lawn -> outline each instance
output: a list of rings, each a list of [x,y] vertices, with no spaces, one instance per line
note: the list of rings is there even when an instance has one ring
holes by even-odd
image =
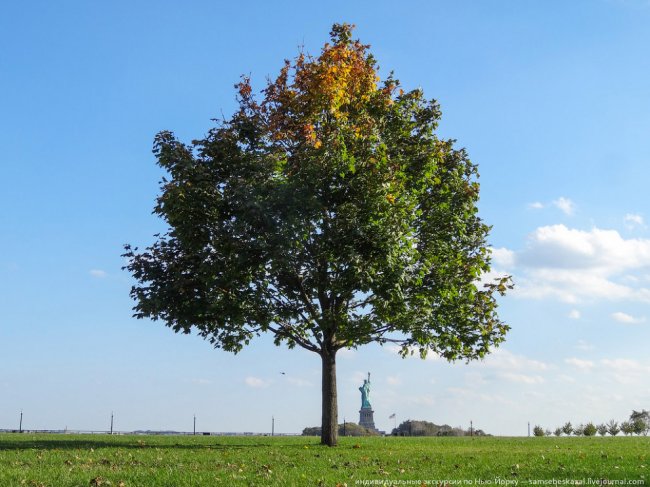
[[[539,438],[380,438],[342,438],[337,448],[321,447],[316,437],[132,436],[0,434],[0,486],[111,486],[115,487],[150,486],[276,485],[281,486],[344,485],[528,485],[537,480],[554,480],[555,484],[537,482],[537,485],[566,485],[573,481],[591,485],[603,484],[603,479],[627,481],[624,485],[643,485],[650,474],[650,437]]]

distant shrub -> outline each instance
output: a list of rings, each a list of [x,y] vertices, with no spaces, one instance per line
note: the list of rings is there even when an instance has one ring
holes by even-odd
[[[604,436],[607,434],[608,430],[608,428],[606,424],[601,424],[597,426],[598,434],[602,435],[600,436]]]
[[[573,428],[573,435],[576,436],[582,436],[584,431],[584,425],[581,424]]]
[[[621,430],[619,426],[618,422],[612,419],[607,423],[608,433],[612,436],[616,436]]]
[[[629,421],[625,421],[621,423],[620,428],[621,430],[626,436],[634,433],[634,425]]]
[[[392,434],[394,436],[469,436],[471,432],[462,430],[461,428],[454,428],[448,425],[437,425],[428,421],[414,420],[408,420],[401,423],[397,428],[393,429]],[[486,433],[479,429],[475,429],[473,433],[476,436],[489,436]]]
[[[533,432],[534,436],[538,437],[542,437],[545,436],[545,432],[544,430],[541,426],[537,425],[533,428]]]
[[[339,436],[376,436],[380,434],[377,431],[371,430],[354,423],[350,423],[346,422],[345,424],[339,424],[338,430]],[[303,429],[302,436],[321,436],[321,427],[308,427]]]
[[[302,432],[302,436],[320,436],[321,434],[321,427],[305,427]]]
[[[647,435],[648,427],[644,420],[640,419],[635,419],[632,423],[633,432],[638,435],[642,434]]]
[[[563,428],[559,427],[555,429],[553,433],[554,435],[559,437],[560,436],[562,435],[562,429]]]
[[[595,436],[597,432],[597,428],[591,421],[584,426],[583,431],[584,436]]]
[[[562,428],[562,432],[566,435],[571,435],[573,431],[573,427],[571,423],[572,422],[567,422]]]
[[[630,416],[630,421],[634,427],[634,432],[638,435],[642,434],[647,435],[650,430],[650,411],[643,410],[641,411],[637,411],[633,410],[632,414]]]

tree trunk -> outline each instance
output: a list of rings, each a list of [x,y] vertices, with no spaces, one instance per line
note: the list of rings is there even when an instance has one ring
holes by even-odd
[[[336,351],[331,352],[327,350],[321,351],[322,365],[322,405],[321,444],[331,446],[336,446],[338,438],[338,417],[337,396],[336,373],[336,361],[335,359]]]

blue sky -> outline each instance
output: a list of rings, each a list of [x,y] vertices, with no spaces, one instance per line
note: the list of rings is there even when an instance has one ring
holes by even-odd
[[[195,336],[178,336],[161,324],[131,318],[130,279],[121,269],[122,244],[148,245],[164,227],[151,213],[162,174],[150,152],[155,132],[169,128],[185,141],[202,136],[212,125],[211,118],[230,114],[234,106],[234,82],[247,73],[259,89],[301,45],[317,54],[334,22],[356,23],[358,38],[370,44],[384,74],[393,69],[406,88],[419,87],[443,106],[440,133],[464,146],[481,171],[481,215],[493,227],[494,271],[512,273],[518,289],[501,302],[501,316],[513,327],[505,344],[484,362],[447,364],[440,360],[400,359],[392,349],[370,346],[342,353],[338,361],[340,417],[357,422],[360,399],[358,388],[367,370],[373,373],[372,403],[379,428],[393,427],[388,415],[466,426],[470,423],[494,434],[525,434],[527,421],[552,428],[569,420],[575,423],[626,419],[632,409],[650,408],[648,342],[650,338],[650,211],[646,190],[650,174],[650,57],[650,4],[646,0],[353,2],[258,2],[250,7],[234,2],[84,2],[71,0],[63,2],[5,2],[0,24],[0,428],[16,427],[23,408],[26,428],[106,429],[113,410],[117,429],[191,429],[195,413],[199,430],[267,432],[275,415],[276,431],[295,432],[320,422],[320,360],[313,353],[274,347],[269,339],[260,339],[237,356],[215,350]]]

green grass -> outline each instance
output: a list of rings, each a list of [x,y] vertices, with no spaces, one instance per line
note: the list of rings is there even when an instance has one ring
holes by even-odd
[[[642,481],[631,485],[645,485],[645,479],[650,477],[650,437],[565,438],[342,438],[337,448],[321,447],[315,437],[216,437],[0,434],[0,486],[138,486],[155,486],[276,485],[280,486],[339,485],[433,485],[433,481],[464,481],[460,485],[520,485],[528,485],[530,480],[586,480],[586,485],[596,485],[599,479]],[[374,483],[362,483],[357,481],[383,481]]]

